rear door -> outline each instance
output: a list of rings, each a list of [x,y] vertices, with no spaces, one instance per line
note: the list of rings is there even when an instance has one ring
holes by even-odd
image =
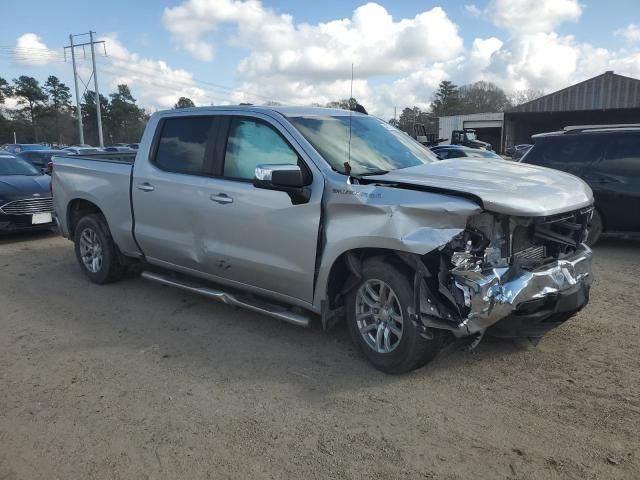
[[[211,227],[202,221],[202,210],[210,207],[210,185],[213,162],[213,151],[222,117],[210,116],[177,116],[160,120],[149,158],[134,162],[132,197],[136,241],[149,261],[167,266],[177,266],[196,271],[200,270],[202,262],[206,257],[201,239],[207,236]]]
[[[308,303],[312,303],[317,243],[319,232],[323,178],[300,149],[295,149],[296,142],[283,125],[264,114],[244,114],[230,117],[226,145],[220,149],[219,163],[216,168],[217,177],[209,180],[207,194],[207,208],[203,212],[202,227],[204,231],[203,265],[208,274],[225,279],[229,282],[246,285]],[[256,188],[253,184],[254,169],[259,164],[300,164],[312,191],[310,201],[295,206],[287,193]]]
[[[533,148],[523,157],[522,162],[552,168],[576,175],[588,183],[587,174],[595,163],[601,159],[603,150],[602,138],[595,135],[580,135],[565,134],[556,136],[543,137],[537,140]]]
[[[614,230],[640,232],[640,132],[626,132],[613,134],[601,135],[605,145],[605,151],[602,160],[594,165],[587,175],[587,180],[594,192],[596,204],[602,215],[606,230]]]

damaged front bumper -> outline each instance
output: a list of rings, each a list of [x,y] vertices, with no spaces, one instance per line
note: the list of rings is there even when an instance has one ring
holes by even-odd
[[[572,255],[530,271],[514,267],[451,272],[455,279],[456,288],[462,289],[467,314],[465,319],[451,330],[458,337],[481,334],[492,326],[492,332],[500,336],[540,338],[547,331],[561,323],[587,304],[592,280],[592,251],[583,243]]]

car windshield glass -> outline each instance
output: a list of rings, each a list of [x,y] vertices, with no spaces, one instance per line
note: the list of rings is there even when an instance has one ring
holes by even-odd
[[[351,136],[349,156],[349,137],[350,115],[337,115],[335,116],[299,116],[289,117],[290,121],[333,168],[340,173],[345,173],[345,163],[349,162],[352,176],[380,173],[439,161],[432,152],[413,140],[408,135],[375,117],[357,115],[351,116]]]
[[[41,174],[36,168],[26,161],[20,158],[0,157],[0,176],[17,175],[37,176]]]
[[[477,137],[476,136],[475,132],[467,131],[465,133],[468,141],[469,140],[476,140]]]

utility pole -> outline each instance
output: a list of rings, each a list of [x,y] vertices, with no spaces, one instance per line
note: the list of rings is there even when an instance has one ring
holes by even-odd
[[[87,33],[74,35],[70,34],[70,45],[65,47],[65,55],[67,47],[71,50],[77,103],[78,119],[78,124],[80,143],[84,143],[84,137],[81,110],[81,99],[88,88],[87,83],[81,82],[86,86],[82,96],[80,95],[78,85],[78,77],[75,58],[75,48],[90,45],[92,60],[92,76],[94,80],[96,110],[98,139],[100,148],[104,146],[101,112],[100,97],[98,85],[96,61],[95,60],[95,52],[94,45],[102,43],[104,48],[105,41],[93,41],[93,34],[96,32],[90,31]],[[89,35],[90,41],[86,43],[74,44],[73,37]],[[89,81],[92,80],[90,76]],[[105,52],[106,55],[106,47]]]
[[[79,142],[81,145],[84,144],[84,136],[82,119],[81,104],[81,99],[79,94],[78,81],[78,77],[75,58],[75,54],[73,40],[73,36],[71,33],[69,36],[74,78],[75,90],[77,105],[77,117],[79,136]]]
[[[94,46],[93,35],[94,31],[90,31],[89,34],[90,38],[91,50],[92,61],[93,67],[93,74],[95,89],[96,103],[97,121],[99,141],[99,146],[102,148],[104,144],[102,126],[101,112],[100,97],[98,85],[97,71],[96,66]]]

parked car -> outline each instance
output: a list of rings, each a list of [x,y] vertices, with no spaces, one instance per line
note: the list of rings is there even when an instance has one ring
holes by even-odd
[[[4,147],[5,150],[13,154],[17,154],[25,151],[40,150],[46,150],[50,148],[41,144],[6,144]]]
[[[134,150],[138,150],[139,146],[139,143],[132,143],[127,145],[129,146],[127,147],[134,149]]]
[[[102,150],[106,152],[131,152],[135,150],[133,149],[128,146],[110,146],[108,147],[104,147]]]
[[[640,125],[567,127],[564,131],[535,135],[533,138],[535,143],[521,161],[528,164],[545,166],[573,174],[585,181],[593,191],[595,199],[595,211],[589,229],[588,245],[594,245],[603,232],[640,233]]]
[[[53,207],[50,185],[51,178],[23,159],[12,155],[0,153],[0,234],[18,230],[45,229],[50,229],[54,228]]]
[[[27,161],[44,173],[51,174],[50,167],[51,159],[53,155],[60,155],[62,151],[58,150],[30,150],[28,151],[24,151],[18,154],[17,156]]]
[[[96,147],[67,147],[60,151],[65,154],[78,155],[90,154],[94,153],[98,153],[104,151],[100,148]]]
[[[504,160],[500,156],[493,151],[483,149],[473,148],[451,145],[446,145],[437,147],[432,148],[432,150],[440,159],[444,159],[468,157],[475,158],[488,158],[500,160]]]
[[[462,158],[440,161],[427,149],[402,132],[373,116],[336,109],[281,107],[228,106],[154,112],[144,132],[139,155],[129,161],[104,161],[99,157],[54,157],[53,184],[55,207],[63,235],[74,241],[79,267],[92,282],[101,284],[119,280],[129,265],[142,264],[144,278],[198,293],[305,327],[317,315],[326,329],[344,318],[354,341],[372,364],[386,372],[406,372],[429,362],[452,338],[460,337],[475,346],[488,330],[499,336],[536,338],[570,318],[587,304],[591,278],[591,251],[583,243],[593,200],[589,187],[577,177],[539,167]]]
[[[514,159],[520,158],[533,146],[530,144],[519,144],[507,148],[504,154]]]

